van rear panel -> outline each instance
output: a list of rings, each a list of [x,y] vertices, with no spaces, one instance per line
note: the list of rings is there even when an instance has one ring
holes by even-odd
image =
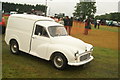
[[[8,20],[8,22],[6,32],[5,40],[7,43],[8,44],[10,43],[8,42],[12,39],[15,39],[18,43],[19,44],[19,48],[20,50],[28,53],[30,48],[31,37],[34,25],[35,21],[33,20],[21,18],[12,16],[10,16]]]

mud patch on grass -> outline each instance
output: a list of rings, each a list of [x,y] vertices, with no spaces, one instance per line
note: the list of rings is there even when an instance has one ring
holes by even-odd
[[[84,35],[83,32],[84,32],[84,28],[76,27],[72,27],[71,34],[71,35],[84,41],[88,43],[90,43],[94,46],[97,46],[107,48],[118,50],[118,32],[114,32],[101,30],[90,30],[88,35]]]

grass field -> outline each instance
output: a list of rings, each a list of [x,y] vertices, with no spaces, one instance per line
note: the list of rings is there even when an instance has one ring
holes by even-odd
[[[22,52],[18,55],[14,55],[10,53],[9,46],[6,45],[4,41],[4,35],[1,37],[3,37],[2,44],[3,48],[2,46],[2,68],[3,78],[118,78],[118,40],[118,28],[114,27],[102,26],[100,26],[100,30],[96,29],[93,28],[89,33],[89,35],[83,35],[84,28],[82,27],[84,26],[74,26],[72,29],[71,35],[84,41],[88,43],[91,43],[94,47],[93,55],[95,58],[90,64],[86,64],[84,67],[80,66],[77,67],[69,66],[68,67],[66,70],[62,71],[58,70],[53,67],[49,61],[46,61],[36,57],[26,54]]]

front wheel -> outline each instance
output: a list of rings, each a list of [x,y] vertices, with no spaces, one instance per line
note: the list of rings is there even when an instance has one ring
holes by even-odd
[[[52,61],[53,65],[58,69],[61,70],[65,69],[67,65],[67,61],[66,57],[62,54],[60,53],[58,53],[54,55]]]
[[[10,42],[10,51],[14,54],[18,54],[19,52],[19,47],[17,41],[13,40]]]

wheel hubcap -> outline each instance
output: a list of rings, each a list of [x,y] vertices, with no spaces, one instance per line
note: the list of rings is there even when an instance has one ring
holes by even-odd
[[[56,56],[54,60],[54,62],[55,66],[59,68],[62,67],[63,63],[63,59],[61,57],[57,56]]]
[[[15,44],[13,44],[11,48],[12,48],[12,52],[15,53],[17,52],[17,45]]]

